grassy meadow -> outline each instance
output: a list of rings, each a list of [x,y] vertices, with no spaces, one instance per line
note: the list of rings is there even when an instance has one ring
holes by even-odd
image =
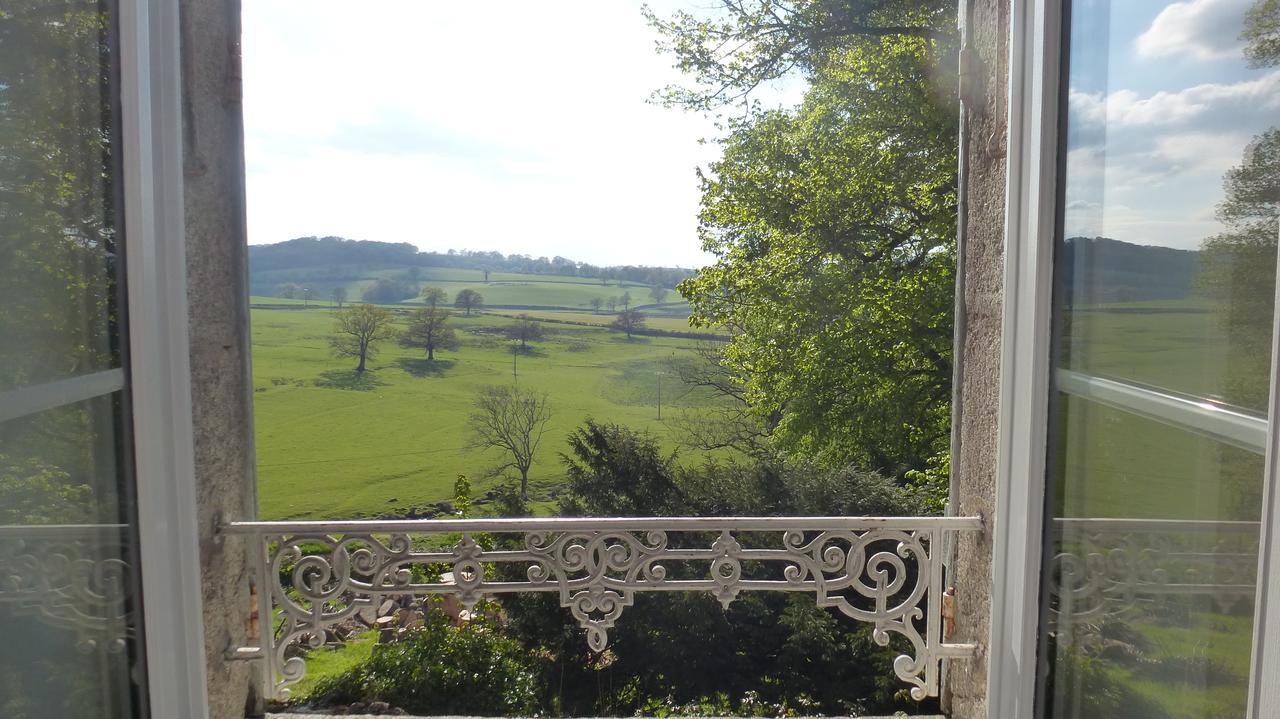
[[[401,267],[363,271],[359,280],[329,281],[321,278],[311,282],[297,282],[313,289],[311,304],[331,305],[332,290],[338,286],[344,287],[350,300],[358,300],[363,292],[380,278],[408,280],[441,288],[453,299],[462,289],[473,289],[481,293],[487,305],[590,310],[592,298],[599,298],[604,301],[630,293],[633,307],[653,304],[649,286],[640,283],[611,281],[606,285],[596,278],[492,272],[487,283],[481,270],[421,267],[411,274]],[[672,305],[663,309],[664,314],[675,313],[687,316],[689,308],[673,290],[666,299]],[[255,275],[258,284],[275,282],[274,275],[294,281],[297,270],[276,272],[262,272]],[[279,304],[302,303],[274,297],[256,296],[251,299],[257,304]]]
[[[334,321],[330,308],[252,310],[255,419],[261,516],[270,519],[304,519],[403,516],[411,510],[430,511],[430,505],[451,498],[455,476],[468,474],[479,497],[501,480],[485,476],[500,455],[470,448],[467,421],[476,389],[486,385],[515,383],[549,395],[552,415],[531,475],[531,498],[544,504],[552,500],[563,473],[559,453],[566,450],[565,437],[588,417],[650,431],[673,450],[677,447],[666,425],[657,416],[659,372],[663,372],[663,418],[711,400],[695,389],[683,386],[669,371],[670,361],[691,361],[697,340],[657,337],[631,337],[605,328],[547,324],[548,338],[515,355],[510,342],[499,334],[512,320],[491,314],[454,315],[451,321],[462,343],[458,351],[438,352],[435,362],[428,362],[423,351],[384,341],[362,377],[354,373],[355,360],[334,358],[327,343]]]
[[[1066,398],[1056,406],[1057,455],[1051,458],[1058,479],[1055,516],[1209,520],[1258,520],[1264,470],[1262,456],[1173,427],[1078,398]],[[1186,299],[1075,307],[1066,323],[1058,356],[1068,356],[1070,368],[1204,398],[1226,399],[1228,378],[1253,365],[1223,331],[1221,316],[1205,301]],[[1253,603],[1245,600],[1220,609],[1208,598],[1173,597],[1162,609],[1138,613],[1126,623],[1145,640],[1144,663],[1108,662],[1099,665],[1114,684],[1133,692],[1162,716],[1181,719],[1242,716],[1250,658]],[[1255,552],[1256,540],[1218,536],[1221,551]],[[1103,691],[1095,684],[1083,683],[1075,691]]]

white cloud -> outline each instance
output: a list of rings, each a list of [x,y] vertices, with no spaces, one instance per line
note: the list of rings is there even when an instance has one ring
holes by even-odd
[[[1108,128],[1118,127],[1186,125],[1192,123],[1221,127],[1257,126],[1260,117],[1273,117],[1280,108],[1280,70],[1257,78],[1231,83],[1212,83],[1198,85],[1174,91],[1161,91],[1144,98],[1127,88],[1107,94],[1082,92],[1073,88],[1069,90],[1069,111],[1074,122],[1096,125],[1106,124]]]
[[[706,261],[696,236],[699,189],[694,168],[716,158],[715,147],[698,142],[718,133],[710,119],[648,104],[649,93],[680,78],[670,58],[655,54],[653,33],[640,14],[640,0],[559,0],[551,4],[506,0],[459,3],[371,0],[354,9],[348,0],[253,0],[244,4],[244,77],[250,242],[261,243],[314,234],[414,243],[426,249],[463,248],[562,256],[599,263],[694,264]]]
[[[1068,141],[1065,225],[1068,235],[1106,236],[1125,241],[1194,249],[1207,237],[1222,229],[1213,214],[1223,195],[1222,178],[1227,169],[1239,164],[1245,147],[1258,132],[1275,125],[1280,117],[1280,71],[1248,76],[1237,70],[1222,74],[1236,82],[1217,82],[1146,94],[1123,88],[1107,94],[1069,90]]]
[[[1135,44],[1138,55],[1144,58],[1157,58],[1186,55],[1198,60],[1213,60],[1239,56],[1243,44],[1240,40],[1244,14],[1255,0],[1190,0],[1186,2],[1172,3],[1159,13],[1149,28],[1136,39]]]

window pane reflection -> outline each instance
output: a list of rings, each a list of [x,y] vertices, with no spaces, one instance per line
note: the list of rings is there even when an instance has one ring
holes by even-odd
[[[1045,623],[1040,649],[1047,669],[1039,700],[1041,717],[1244,717],[1249,673],[1263,462],[1260,443],[1224,440],[1222,415],[1248,430],[1266,427],[1280,185],[1280,68],[1250,33],[1263,19],[1263,2],[1115,2],[1084,0],[1071,3],[1061,230],[1055,265],[1055,392],[1051,411],[1048,550],[1044,582]]]
[[[0,8],[0,269],[0,391],[118,366],[120,361],[113,338],[115,285],[112,278],[117,262],[114,195],[116,167],[110,152],[113,118],[108,11],[99,0],[6,0]]]
[[[0,717],[7,719],[129,719],[145,716],[145,674],[142,653],[127,393],[110,391],[121,382],[68,383],[63,380],[123,366],[120,348],[125,340],[117,299],[122,289],[116,202],[119,194],[115,120],[114,5],[96,0],[7,0],[0,4],[0,418],[0,538]]]

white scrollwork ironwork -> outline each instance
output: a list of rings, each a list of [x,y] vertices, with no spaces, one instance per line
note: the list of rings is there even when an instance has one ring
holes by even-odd
[[[1257,549],[1260,528],[1258,522],[1181,520],[1064,518],[1054,520],[1055,549],[1048,572],[1050,621],[1052,626],[1080,623],[1131,617],[1146,608],[1178,597],[1207,596],[1224,609],[1237,602],[1251,600],[1256,590]]]
[[[124,557],[125,525],[106,524],[102,525],[74,525],[0,526],[0,605],[18,614],[31,615],[44,624],[72,632],[80,648],[86,652],[100,649],[113,653],[122,652],[134,634],[130,616],[131,589],[130,568]]]
[[[223,531],[253,537],[261,554],[260,616],[271,616],[275,607],[280,627],[263,640],[264,680],[269,695],[283,698],[305,672],[305,661],[293,647],[321,647],[328,629],[389,598],[453,594],[469,609],[481,599],[514,592],[556,592],[560,603],[584,629],[590,649],[600,652],[607,646],[609,632],[639,592],[707,591],[726,607],[743,591],[809,592],[820,604],[872,625],[874,641],[886,647],[897,634],[909,649],[894,661],[895,672],[917,700],[938,694],[941,659],[972,656],[974,645],[944,642],[941,623],[943,569],[940,555],[944,533],[981,529],[977,518],[671,518],[424,520],[351,522],[232,522]],[[429,579],[431,566],[452,569],[447,579]],[[522,581],[507,569],[511,565],[524,568]]]

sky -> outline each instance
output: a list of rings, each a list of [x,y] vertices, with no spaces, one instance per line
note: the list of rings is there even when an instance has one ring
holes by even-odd
[[[469,249],[552,257],[556,255],[599,264],[640,264],[693,267],[707,263],[696,235],[699,187],[695,169],[717,157],[715,145],[699,142],[717,135],[712,118],[647,103],[652,92],[681,78],[669,58],[655,53],[656,35],[643,19],[639,0],[493,0],[456,3],[423,0],[251,0],[242,9],[249,239],[253,245],[312,235],[412,243],[425,250]],[[665,0],[649,4],[660,12],[695,1]]]
[[[1243,16],[1254,0],[1085,0],[1075,5],[1069,92],[1065,236],[1101,236],[1142,244],[1197,250],[1203,240],[1223,229],[1214,212],[1223,195],[1223,173],[1240,163],[1247,144],[1263,130],[1280,124],[1280,69],[1249,69],[1242,54]]]
[[[466,249],[565,257],[600,264],[701,265],[707,262],[696,235],[699,189],[695,169],[717,158],[713,119],[648,103],[652,91],[683,78],[654,47],[657,36],[640,15],[640,0],[489,0],[451,4],[435,0],[365,0],[355,13],[349,0],[254,0],[244,3],[244,73],[249,237],[255,245],[311,235],[412,243],[426,250]],[[1078,0],[1070,81],[1065,233],[1192,249],[1221,228],[1213,213],[1222,196],[1222,173],[1239,162],[1248,140],[1280,118],[1280,69],[1247,69],[1239,37],[1248,0]],[[651,3],[663,15],[678,7],[705,10],[712,0],[660,0]],[[802,86],[776,90],[775,101],[798,101]]]

